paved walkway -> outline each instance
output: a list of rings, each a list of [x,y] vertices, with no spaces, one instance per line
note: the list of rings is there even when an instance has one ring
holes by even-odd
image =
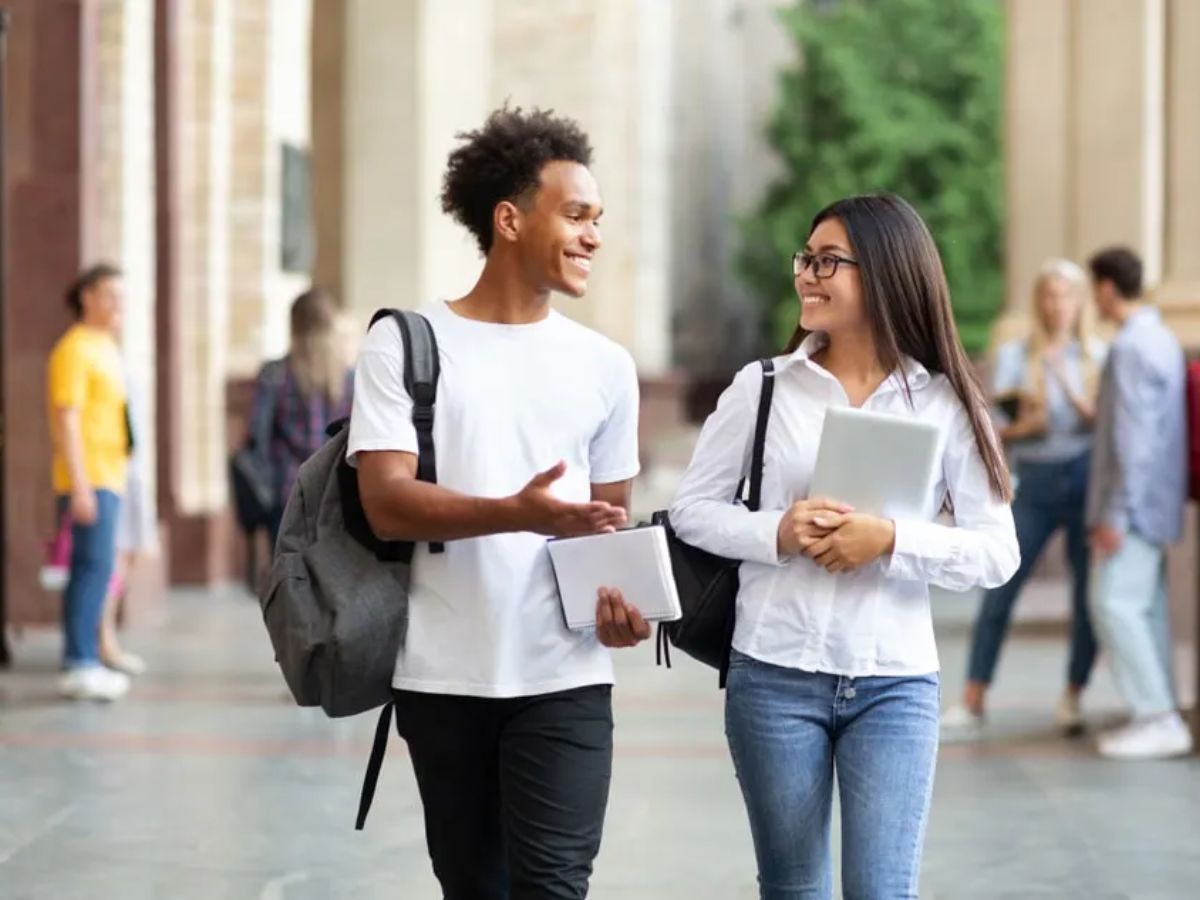
[[[0,675],[0,896],[9,900],[91,900],[98,897],[176,900],[438,897],[426,859],[415,785],[400,741],[394,738],[366,833],[352,831],[357,793],[373,727],[372,717],[334,722],[291,705],[276,671],[255,603],[231,591],[174,595],[166,621],[127,637],[153,666],[128,699],[111,707],[62,705],[52,694],[59,641],[51,632],[27,632],[15,645],[18,668]],[[922,897],[937,900],[1063,900],[1180,900],[1195,897],[1200,869],[1200,760],[1121,765],[1096,759],[1087,742],[1059,740],[1049,723],[1065,654],[1057,630],[1033,624],[1021,628],[1006,652],[995,697],[995,734],[986,744],[943,748],[924,868]],[[606,834],[591,893],[598,900],[733,900],[756,897],[748,831],[722,735],[720,698],[711,673],[685,661],[670,671],[655,669],[650,647],[619,655],[615,773]],[[941,596],[936,603],[947,691],[958,691],[973,598]],[[1088,699],[1094,721],[1112,721],[1119,708],[1109,679],[1102,670]]]

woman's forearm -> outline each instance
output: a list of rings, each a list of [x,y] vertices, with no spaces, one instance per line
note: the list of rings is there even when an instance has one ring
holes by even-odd
[[[90,486],[86,472],[79,410],[69,407],[57,409],[57,414],[62,453],[64,458],[72,493]]]

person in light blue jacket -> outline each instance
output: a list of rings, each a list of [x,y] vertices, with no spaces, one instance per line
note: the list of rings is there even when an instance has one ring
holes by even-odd
[[[1100,738],[1099,751],[1107,757],[1147,760],[1191,753],[1192,735],[1179,713],[1174,684],[1166,577],[1166,547],[1181,537],[1187,492],[1186,363],[1179,342],[1163,322],[1158,310],[1142,298],[1142,261],[1128,248],[1112,248],[1096,254],[1090,264],[1097,305],[1102,315],[1119,327],[1103,373],[1097,415],[1095,457],[1087,511],[1095,566],[1092,605],[1095,624],[1120,689],[1132,712],[1132,722]]]

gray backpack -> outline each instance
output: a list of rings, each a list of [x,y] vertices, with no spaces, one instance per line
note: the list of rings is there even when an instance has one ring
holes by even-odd
[[[329,426],[330,438],[320,450],[302,464],[283,513],[272,564],[260,596],[263,616],[282,674],[299,706],[320,706],[331,718],[352,715],[383,706],[361,799],[357,827],[361,829],[372,798],[387,741],[392,709],[392,678],[398,652],[405,638],[413,543],[380,541],[370,529],[358,493],[357,471],[346,462],[348,424],[344,419]],[[437,483],[432,431],[439,367],[436,339],[428,321],[417,313],[386,309],[376,312],[370,325],[390,316],[398,323],[404,346],[404,383],[414,405],[412,417],[417,432],[419,452],[418,479]],[[431,544],[431,552],[442,552],[441,544]]]

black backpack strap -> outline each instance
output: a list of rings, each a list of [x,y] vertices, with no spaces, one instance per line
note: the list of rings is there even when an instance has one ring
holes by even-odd
[[[775,372],[773,359],[761,359],[762,378],[756,423],[753,439],[749,479],[749,492],[745,502],[746,507],[752,511],[758,511],[760,507],[766,436],[769,422],[774,388],[774,380]]]
[[[774,387],[775,372],[773,359],[768,358],[760,360],[762,377],[755,429],[753,437],[749,478],[749,492],[745,502],[746,508],[752,511],[758,511],[761,501],[762,480],[764,467],[765,443],[770,416]],[[732,634],[730,634],[725,654],[718,669],[718,687],[723,690],[726,686],[732,648]],[[739,484],[737,495],[741,495],[743,484]]]
[[[384,756],[387,746],[394,703],[390,702],[384,705],[379,718],[361,793],[356,825],[356,830],[363,830],[368,813],[372,804]]]
[[[395,309],[381,309],[372,317],[371,326],[388,315],[397,323],[404,346],[404,386],[413,402],[412,419],[418,439],[418,464],[417,479],[432,484],[437,484],[436,457],[433,438],[433,429],[440,364],[436,337],[430,322],[420,313]],[[434,553],[444,552],[444,544],[431,541],[429,550]]]

